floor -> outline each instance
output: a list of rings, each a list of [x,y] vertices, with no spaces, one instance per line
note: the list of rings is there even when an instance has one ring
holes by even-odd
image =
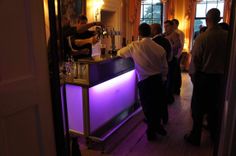
[[[102,152],[98,149],[88,149],[86,145],[80,142],[80,147],[82,156],[191,156],[213,156],[213,147],[211,142],[207,131],[203,129],[203,133],[202,137],[201,146],[197,147],[191,145],[185,142],[183,138],[184,134],[190,130],[192,122],[191,117],[190,107],[190,103],[192,91],[192,86],[191,81],[187,73],[182,73],[182,85],[181,92],[180,96],[175,96],[175,103],[169,106],[169,123],[165,127],[168,132],[168,135],[164,137],[158,136],[157,140],[153,142],[148,142],[146,138],[145,131],[146,127],[145,123],[141,120],[125,137],[122,137],[112,150],[108,151]]]

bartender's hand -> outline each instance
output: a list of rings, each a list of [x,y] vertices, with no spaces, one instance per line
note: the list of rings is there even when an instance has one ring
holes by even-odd
[[[102,26],[103,28],[104,24],[103,26],[102,22],[93,22],[94,26]]]
[[[92,39],[92,44],[96,44],[99,40],[97,36],[93,36]]]

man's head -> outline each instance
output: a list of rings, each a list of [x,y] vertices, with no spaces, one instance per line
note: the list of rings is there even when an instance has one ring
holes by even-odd
[[[154,36],[158,34],[161,34],[162,33],[162,29],[160,24],[156,23],[153,23],[151,26],[151,35]]]
[[[151,29],[149,25],[147,23],[143,23],[139,25],[139,29],[138,27],[140,37],[150,37],[151,33]]]
[[[170,20],[166,20],[164,23],[165,32],[168,34],[172,32],[173,32],[174,28],[173,27],[173,22]]]
[[[178,29],[179,23],[180,22],[176,19],[172,19],[174,29]]]
[[[78,24],[87,24],[87,20],[88,21],[86,16],[84,15],[80,15],[78,18]]]
[[[206,15],[206,22],[207,26],[210,25],[211,26],[212,25],[216,25],[220,20],[220,12],[217,8],[213,8],[209,10]]]

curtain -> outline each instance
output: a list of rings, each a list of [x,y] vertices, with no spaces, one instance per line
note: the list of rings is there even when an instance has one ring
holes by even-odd
[[[140,22],[140,18],[141,4],[141,0],[129,0],[129,21],[131,25],[132,31],[132,39],[135,40],[138,38],[138,29]]]
[[[186,4],[186,9],[185,18],[187,23],[186,24],[186,36],[189,40],[189,43],[187,49],[188,47],[188,50],[189,52],[192,46],[193,32],[194,28],[194,24],[196,9],[196,2],[197,4],[198,0],[189,0]]]
[[[175,10],[175,1],[177,0],[162,0],[162,2],[165,8],[165,14],[164,12],[165,16],[165,17],[164,21],[169,19],[173,19],[174,18]]]
[[[224,20],[223,18],[224,22],[229,23],[230,22],[230,18],[231,6],[232,0],[225,0],[224,3],[224,18],[223,16]]]

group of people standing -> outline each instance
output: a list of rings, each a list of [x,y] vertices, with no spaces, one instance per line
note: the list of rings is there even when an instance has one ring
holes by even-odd
[[[138,79],[139,96],[147,124],[146,136],[149,141],[155,140],[157,133],[164,136],[168,134],[162,125],[168,123],[168,113],[167,104],[174,102],[174,94],[180,95],[181,79],[181,73],[178,60],[183,49],[184,41],[184,34],[178,30],[178,19],[164,21],[165,32],[162,34],[162,29],[160,24],[152,24],[151,26],[146,23],[142,23],[139,27],[139,34],[140,40],[131,43],[118,51],[118,55],[122,57],[132,57],[134,61]],[[223,84],[223,78],[225,70],[226,60],[226,52],[227,32],[220,28],[217,24],[220,20],[220,11],[215,8],[209,10],[206,16],[207,30],[197,37],[192,52],[192,60],[191,60],[195,70],[192,74],[193,80],[193,92],[191,106],[193,125],[191,132],[185,135],[184,138],[188,143],[195,145],[200,145],[202,124],[204,115],[207,114],[208,118],[209,129],[213,140],[216,140],[218,136],[219,124],[220,119],[219,112],[223,98],[222,94]]]
[[[132,57],[134,61],[137,74],[138,78],[138,83],[139,95],[144,114],[146,119],[147,125],[146,135],[149,141],[155,140],[156,136],[156,132],[161,135],[165,136],[167,133],[162,124],[167,124],[168,120],[168,104],[174,103],[174,94],[180,95],[181,79],[181,73],[178,61],[180,55],[183,48],[184,40],[184,36],[182,32],[181,33],[177,31],[178,23],[178,19],[174,19],[165,21],[165,33],[162,33],[161,25],[157,23],[150,25],[146,23],[142,23],[139,27],[139,35],[140,39],[139,41],[135,41],[123,48],[118,51],[118,55],[122,57]]]

